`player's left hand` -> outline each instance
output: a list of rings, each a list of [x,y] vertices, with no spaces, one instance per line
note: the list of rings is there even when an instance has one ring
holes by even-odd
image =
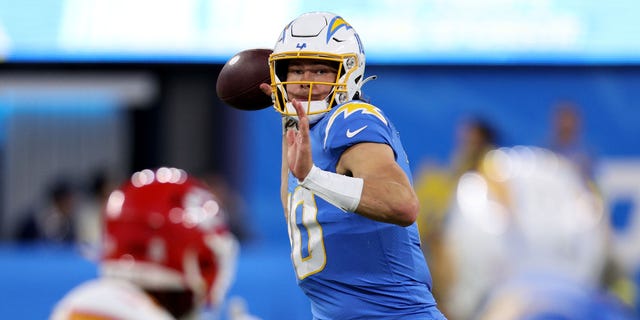
[[[290,129],[286,132],[287,152],[287,157],[289,169],[298,180],[304,180],[311,169],[313,165],[312,155],[309,134],[309,120],[304,109],[301,102],[293,98],[292,103],[296,111],[298,119],[298,130]]]

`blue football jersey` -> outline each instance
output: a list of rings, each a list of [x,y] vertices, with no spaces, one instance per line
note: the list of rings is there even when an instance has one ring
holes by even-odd
[[[288,183],[289,200],[288,227],[292,251],[291,256],[299,285],[310,300],[314,319],[445,319],[437,309],[431,290],[431,277],[420,244],[419,235],[416,224],[406,227],[375,221],[351,212],[346,212],[315,195],[310,191],[298,185],[298,181],[290,172]],[[381,110],[372,105],[359,101],[353,101],[334,108],[310,129],[310,134],[314,164],[324,171],[336,172],[336,166],[342,153],[352,145],[363,142],[383,143],[389,145],[395,153],[396,160],[411,180],[408,160],[397,131]]]

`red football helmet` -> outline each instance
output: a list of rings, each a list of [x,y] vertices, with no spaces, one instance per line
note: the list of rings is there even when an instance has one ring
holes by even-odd
[[[104,243],[104,252],[101,263],[101,271],[104,276],[121,278],[130,281],[151,292],[171,292],[188,293],[189,307],[182,312],[192,312],[207,302],[217,306],[223,299],[234,275],[238,244],[226,225],[224,214],[215,197],[204,184],[186,174],[183,170],[164,167],[154,171],[148,169],[133,174],[130,180],[111,193],[104,211],[105,232]],[[174,295],[170,295],[166,300],[176,300]]]

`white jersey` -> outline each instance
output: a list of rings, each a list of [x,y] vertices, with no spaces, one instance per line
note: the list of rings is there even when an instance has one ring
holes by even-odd
[[[86,282],[73,289],[56,305],[49,320],[94,319],[151,320],[175,320],[169,313],[154,302],[151,297],[138,287],[125,281],[114,279],[102,278]]]
[[[594,287],[598,285],[607,255],[607,225],[599,198],[589,189],[576,169],[569,161],[544,149],[518,146],[513,148],[502,148],[490,152],[485,158],[486,173],[470,172],[463,175],[458,182],[456,193],[448,218],[445,233],[452,259],[456,264],[455,281],[450,289],[449,310],[455,318],[472,318],[479,307],[499,284],[522,278],[530,274],[554,276],[560,279],[567,279],[582,287]]]

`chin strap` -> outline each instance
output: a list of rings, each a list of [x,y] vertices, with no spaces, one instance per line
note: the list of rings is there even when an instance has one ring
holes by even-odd
[[[307,112],[315,112],[312,114],[307,114],[308,119],[310,124],[313,124],[319,121],[327,112],[330,109],[326,100],[317,100],[319,101],[302,102],[303,106],[307,109]],[[295,108],[291,102],[288,102],[285,104],[286,108],[286,112],[290,114],[288,117],[298,120],[298,118],[295,112]],[[314,113],[319,111],[323,111],[319,113]]]

